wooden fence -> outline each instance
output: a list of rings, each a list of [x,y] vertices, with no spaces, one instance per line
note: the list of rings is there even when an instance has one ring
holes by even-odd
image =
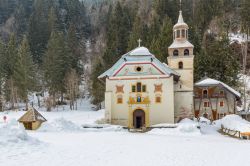
[[[245,139],[250,139],[250,132],[241,132],[236,130],[232,130],[228,128],[225,128],[222,124],[221,126],[221,130],[223,133],[236,138]]]

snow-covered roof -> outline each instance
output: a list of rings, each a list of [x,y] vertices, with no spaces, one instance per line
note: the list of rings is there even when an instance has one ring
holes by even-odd
[[[100,79],[106,77],[114,76],[115,73],[123,66],[127,63],[135,63],[135,64],[140,62],[146,63],[148,62],[153,64],[159,68],[164,74],[169,75],[180,76],[179,74],[168,66],[158,60],[147,48],[143,47],[138,47],[133,50],[123,55],[122,56],[112,67],[98,77]]]
[[[152,55],[146,47],[139,47],[135,49],[130,52],[129,55],[139,55],[137,56],[143,55],[141,56],[148,55]]]
[[[185,48],[193,47],[191,48],[195,47],[187,40],[174,40],[174,42],[168,47],[171,48],[180,48],[187,47]]]
[[[226,84],[220,81],[214,79],[208,78],[206,78],[202,80],[196,83],[195,82],[195,86],[215,86],[220,85],[222,86],[232,93],[238,97],[241,97],[241,94]]]

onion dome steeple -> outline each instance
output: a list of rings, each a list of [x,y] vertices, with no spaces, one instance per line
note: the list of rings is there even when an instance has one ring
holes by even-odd
[[[182,39],[187,40],[188,38],[188,28],[189,28],[187,24],[184,22],[182,14],[182,12],[180,9],[179,13],[178,22],[174,25],[173,29],[174,33],[174,39],[180,39],[184,40]]]

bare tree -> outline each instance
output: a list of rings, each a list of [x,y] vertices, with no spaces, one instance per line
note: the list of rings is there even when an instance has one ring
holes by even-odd
[[[67,82],[65,82],[67,93],[67,95],[70,101],[70,109],[72,110],[77,109],[77,100],[76,100],[79,93],[79,77],[77,73],[74,69],[72,69],[66,74],[65,81]]]

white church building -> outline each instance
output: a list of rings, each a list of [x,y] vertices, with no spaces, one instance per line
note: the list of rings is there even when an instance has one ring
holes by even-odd
[[[146,48],[140,46],[125,54],[108,70],[99,76],[98,78],[104,81],[106,86],[105,99],[105,118],[110,123],[125,126],[131,128],[149,127],[152,125],[163,123],[176,123],[181,118],[181,114],[191,114],[193,110],[193,62],[194,58],[193,51],[194,46],[188,41],[188,25],[183,20],[182,13],[180,10],[178,21],[173,28],[173,43],[168,47],[169,58],[166,57],[168,61],[168,65],[160,61]]]

